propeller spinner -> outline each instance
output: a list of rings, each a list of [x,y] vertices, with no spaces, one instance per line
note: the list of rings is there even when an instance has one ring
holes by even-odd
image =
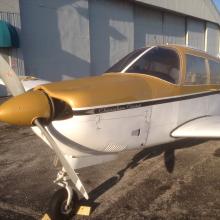
[[[46,121],[50,121],[48,120],[52,118],[53,111],[52,106],[49,99],[44,92],[36,90],[37,91],[30,91],[14,97],[3,103],[0,107],[0,121],[15,125],[21,125],[32,126],[34,123],[35,119],[43,119]]]

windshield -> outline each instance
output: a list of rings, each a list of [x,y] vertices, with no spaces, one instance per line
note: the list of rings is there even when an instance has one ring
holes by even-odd
[[[130,53],[126,56],[120,60],[106,71],[106,73],[113,72],[120,72],[129,64],[138,56],[143,52],[148,49],[147,47],[145,48],[141,48],[134,51]]]
[[[136,61],[132,66],[128,68],[125,72],[145,74],[147,75],[151,75],[162,79],[172,83],[178,83],[179,79],[179,69],[180,65],[179,58],[178,54],[173,50],[168,48],[159,47],[155,47],[151,49],[151,50],[147,52]]]

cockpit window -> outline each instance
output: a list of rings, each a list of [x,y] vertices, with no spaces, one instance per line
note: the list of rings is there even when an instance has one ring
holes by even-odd
[[[140,58],[129,68],[124,72],[136,73],[140,73],[142,74],[151,75],[157,77],[172,83],[178,83],[179,79],[179,70],[180,66],[179,57],[177,53],[174,50],[160,47],[155,47],[150,50],[150,51],[146,53]]]
[[[120,72],[137,57],[146,50],[148,49],[147,47],[145,48],[141,48],[134,51],[130,53],[126,56],[120,60],[110,68],[106,71],[106,73],[115,72]]]
[[[192,85],[207,84],[208,78],[208,74],[206,68],[205,59],[201,57],[199,57],[192,55],[187,54],[186,57],[186,63],[187,61],[186,68],[186,73],[185,84],[190,85]]]
[[[219,60],[218,62],[213,60],[209,60],[210,74],[210,80],[211,84],[220,84],[220,64]]]

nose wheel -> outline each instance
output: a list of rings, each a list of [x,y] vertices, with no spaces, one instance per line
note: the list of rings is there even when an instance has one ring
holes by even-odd
[[[72,218],[77,211],[79,207],[79,199],[77,194],[68,183],[68,179],[69,179],[65,171],[63,170],[58,173],[57,178],[54,182],[63,188],[61,188],[55,192],[50,201],[48,213],[51,219],[52,220],[68,220]]]
[[[52,220],[69,220],[73,217],[77,210],[79,206],[79,200],[77,195],[76,192],[73,192],[72,196],[72,200],[71,200],[69,205],[67,206],[68,193],[66,189],[64,188],[60,188],[62,189],[57,190],[53,196],[50,202],[49,207],[48,213],[51,219]]]

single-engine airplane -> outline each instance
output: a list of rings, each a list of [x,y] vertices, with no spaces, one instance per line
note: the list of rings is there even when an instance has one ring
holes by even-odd
[[[14,97],[3,103],[0,107],[0,121],[11,124],[28,126],[54,150],[61,163],[63,168],[58,174],[55,182],[63,187],[55,193],[52,199],[52,219],[69,219],[78,203],[76,192],[70,184],[70,179],[79,193],[88,200],[88,194],[78,176],[74,170],[112,160],[117,157],[118,152],[136,148],[143,148],[174,141],[180,138],[192,137],[197,138],[220,138],[220,60],[204,52],[183,46],[173,45],[164,45],[138,49],[127,55],[103,74],[99,76],[50,83],[38,80],[20,80],[2,57],[0,59],[0,76],[3,82]]]

